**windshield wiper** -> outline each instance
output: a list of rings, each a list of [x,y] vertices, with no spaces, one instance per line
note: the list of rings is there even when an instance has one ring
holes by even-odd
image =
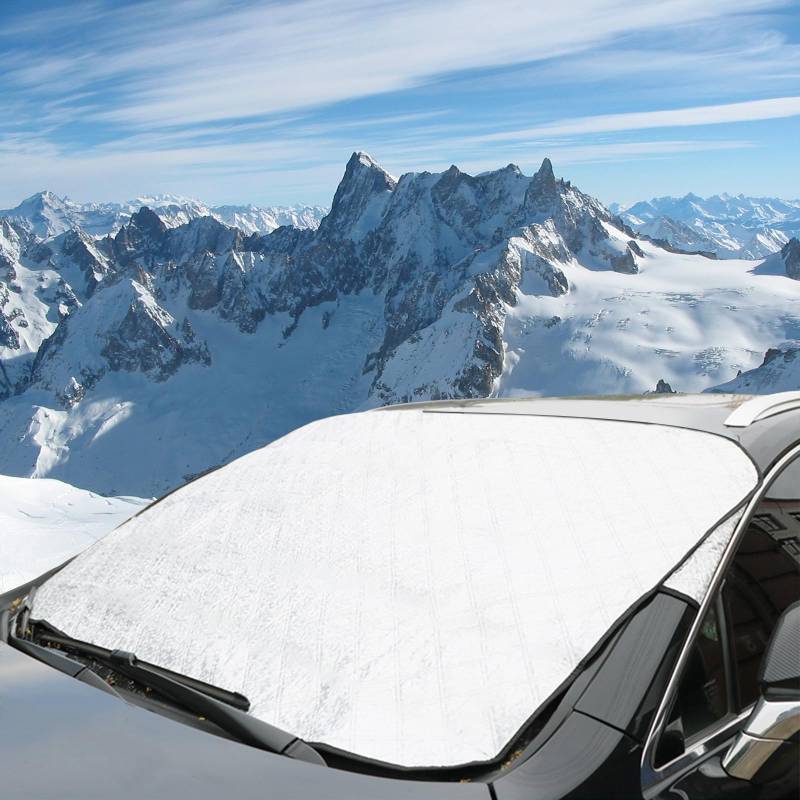
[[[30,623],[37,628],[36,639],[93,659],[138,684],[152,690],[183,709],[208,720],[237,740],[254,747],[312,763],[326,765],[325,760],[316,750],[300,738],[245,713],[250,703],[243,695],[225,690],[138,660],[134,654],[123,650],[110,650],[78,640],[61,633],[51,633],[52,628],[44,620]],[[11,629],[8,633],[8,642],[24,652],[86,682],[103,684],[107,691],[109,687],[96,673],[90,673],[97,681],[86,681],[84,665],[74,661],[58,651],[17,637]]]
[[[137,659],[137,664],[150,670],[155,673],[242,711],[248,711],[250,707],[249,700],[243,695],[237,692],[232,692],[176,672]],[[33,623],[35,630],[35,639],[46,646],[54,645],[58,648],[69,648],[80,654],[107,664],[114,651],[76,639],[58,631],[45,621],[38,620]]]

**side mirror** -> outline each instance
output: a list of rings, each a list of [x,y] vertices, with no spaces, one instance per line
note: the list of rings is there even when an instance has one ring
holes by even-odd
[[[745,729],[738,737],[724,758],[722,764],[728,774],[736,778],[752,781],[775,752],[800,732],[800,601],[788,608],[779,619],[762,662],[759,677],[761,696],[746,724]]]

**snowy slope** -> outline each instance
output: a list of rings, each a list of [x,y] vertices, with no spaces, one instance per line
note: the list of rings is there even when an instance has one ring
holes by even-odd
[[[56,480],[34,480],[0,475],[0,592],[6,591],[36,577],[80,552],[146,506],[151,501],[133,497],[103,497]]]
[[[781,249],[791,237],[800,234],[800,200],[784,200],[777,198],[758,198],[724,194],[703,198],[690,193],[681,198],[661,197],[639,202],[627,207],[612,205],[612,209],[629,225],[641,234],[668,241],[672,245],[683,249],[710,251],[723,258],[761,259]]]
[[[157,495],[206,469],[255,448],[314,418],[391,403],[435,398],[651,391],[662,378],[678,391],[701,391],[759,365],[767,349],[800,335],[800,269],[795,244],[764,261],[718,260],[668,251],[629,233],[603,205],[554,175],[548,159],[533,177],[512,165],[474,177],[456,169],[391,176],[364,153],[355,153],[348,163],[329,212],[316,230],[281,227],[269,235],[251,234],[207,216],[173,227],[148,208],[136,212],[116,234],[94,241],[73,230],[44,242],[9,225],[0,278],[0,353],[6,376],[0,386],[0,471],[21,476],[54,477],[107,494]]]
[[[266,207],[246,206],[224,206],[212,207],[195,199],[172,195],[144,195],[123,203],[81,203],[44,191],[30,197],[14,208],[0,210],[0,217],[5,216],[21,225],[28,231],[44,239],[80,227],[87,235],[99,237],[114,233],[130,220],[131,216],[143,206],[153,209],[169,227],[174,227],[204,216],[210,216],[220,221],[234,225],[249,233],[267,233],[284,224],[300,228],[316,228],[327,212],[324,207],[303,205]]]

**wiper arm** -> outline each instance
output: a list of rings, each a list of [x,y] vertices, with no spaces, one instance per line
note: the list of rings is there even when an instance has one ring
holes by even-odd
[[[40,641],[55,644],[96,660],[144,687],[150,688],[180,707],[198,716],[202,716],[239,741],[254,747],[312,763],[326,765],[325,760],[316,750],[300,738],[249,715],[242,709],[249,709],[249,702],[246,697],[140,661],[133,653],[120,650],[110,650],[59,634],[42,630],[37,637]],[[87,670],[61,653],[17,637],[13,632],[9,630],[7,642],[28,654],[76,677],[80,674],[83,681]],[[94,684],[101,683],[109,690],[104,681],[94,673],[90,673],[97,681],[86,681]],[[77,671],[69,667],[70,664],[81,668]],[[36,626],[48,624],[37,620]]]

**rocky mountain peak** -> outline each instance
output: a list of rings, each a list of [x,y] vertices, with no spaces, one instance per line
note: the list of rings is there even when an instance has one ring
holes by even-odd
[[[554,194],[556,190],[556,181],[553,169],[552,164],[549,158],[545,157],[539,169],[532,178],[532,184],[536,186],[539,193],[548,194]]]
[[[74,229],[65,232],[52,240],[52,250],[60,254],[62,258],[77,266],[89,277],[102,275],[108,273],[108,268],[103,257],[97,248],[94,240],[78,229]],[[93,291],[96,286],[92,285],[89,291]]]
[[[356,151],[351,156],[346,165],[344,175],[339,188],[347,187],[350,182],[370,180],[375,182],[375,188],[379,190],[384,189],[393,190],[396,186],[396,180],[387,172],[370,156],[366,152]],[[334,197],[333,206],[337,205]]]
[[[383,171],[376,161],[367,153],[363,151],[354,151],[351,156],[348,162],[348,166],[358,164],[370,168],[374,168],[380,171]]]
[[[533,176],[543,182],[554,182],[555,178],[551,160],[548,157],[544,157],[538,172]]]
[[[14,208],[0,210],[0,215],[8,217],[20,224],[29,232],[41,237],[45,237],[62,232],[70,227],[67,220],[72,209],[75,204],[65,198],[61,198],[46,189],[27,198]]]
[[[132,215],[128,224],[122,226],[112,241],[113,253],[122,265],[126,265],[136,259],[144,259],[151,262],[163,243],[168,228],[158,215],[148,207],[144,206]]]
[[[558,186],[550,159],[545,157],[539,169],[531,178],[526,195],[525,206],[532,211],[536,209],[540,210],[551,205],[558,193]]]
[[[356,150],[348,160],[343,177],[335,193],[329,214],[322,222],[320,226],[330,233],[341,232],[345,229],[356,229],[367,211],[371,212],[368,219],[363,221],[368,225],[376,220],[390,193],[394,191],[397,185],[396,179],[379,166],[368,154]],[[356,232],[358,239],[364,234],[363,229]]]
[[[143,233],[150,235],[154,238],[158,238],[166,232],[167,227],[158,215],[147,206],[143,206],[136,212],[131,217],[129,225],[136,228]]]
[[[441,173],[433,188],[433,194],[442,201],[446,203],[452,196],[462,182],[470,183],[474,183],[474,179],[470,176],[460,171],[457,166],[451,165],[448,169]]]
[[[32,195],[23,201],[18,208],[26,207],[29,208],[43,209],[47,207],[63,208],[66,204],[65,200],[59,197],[49,190],[43,190]]]

